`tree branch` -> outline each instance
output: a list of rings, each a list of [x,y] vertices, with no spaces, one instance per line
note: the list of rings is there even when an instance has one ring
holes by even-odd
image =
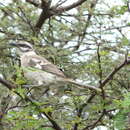
[[[102,88],[103,87],[109,82],[118,71],[126,65],[130,64],[130,60],[129,62],[130,59],[126,58],[122,63],[109,74],[102,82],[102,83],[98,86]],[[82,112],[83,110],[88,104],[89,103],[93,100],[96,95],[96,93],[93,93],[88,99],[86,102],[87,103],[82,104],[78,110],[77,112],[77,116],[80,117],[81,117]],[[101,120],[104,115],[105,113],[106,115],[106,111],[103,110],[103,112],[99,118],[99,119],[96,120],[93,125],[90,125],[93,126],[94,126]],[[74,130],[77,130],[78,128],[78,123],[75,123],[74,128]],[[89,127],[91,127],[89,126],[87,126],[82,130],[85,130]]]
[[[55,11],[59,14],[60,14],[66,11],[70,11],[69,10],[74,8],[82,4],[88,0],[78,0],[78,1],[71,4],[67,6],[62,7],[58,7]]]
[[[27,0],[25,1],[33,5],[34,5],[34,6],[39,8],[41,6],[40,3],[37,2],[33,0]]]
[[[4,79],[3,80],[0,76],[0,83],[2,84],[10,90],[14,89],[15,87],[16,89],[16,86],[10,82]]]
[[[48,116],[50,115],[44,112],[41,112],[40,107],[39,109],[39,105],[38,107],[37,104],[31,100],[28,96],[25,96],[24,100],[28,101],[32,104],[36,106],[36,108],[40,111],[38,112],[43,113],[52,124],[54,129],[57,130],[61,130],[60,126],[53,120],[51,116]],[[0,83],[1,83],[10,90],[13,90],[11,89],[16,88],[16,85],[15,85],[4,79],[3,80],[0,76]],[[16,94],[22,98],[22,97],[18,92],[14,91]]]
[[[112,71],[102,82],[99,87],[104,87],[113,77],[118,71],[126,65],[130,64],[130,62],[128,58],[126,58],[123,62]],[[61,130],[60,126],[58,125],[56,121],[53,120],[53,119],[48,113],[42,112],[47,118],[51,123],[52,125],[55,130]],[[1,83],[10,90],[13,90],[11,89],[16,88],[16,85],[15,85],[4,79],[3,80],[0,76],[0,83]],[[96,93],[94,93],[94,95],[93,93],[84,105],[83,103],[78,111],[78,113],[77,113],[79,117],[80,117],[83,110],[86,105],[91,102],[91,101],[96,95]],[[30,98],[26,96],[25,99],[25,100],[30,102],[38,108],[38,109],[40,113],[40,109],[38,105],[37,107],[37,103],[36,105],[35,102],[33,102]],[[78,126],[78,124],[75,124],[75,130]],[[16,93],[19,95],[17,92]],[[97,122],[96,123],[97,125]]]
[[[96,92],[95,92],[91,95],[90,96],[86,102],[87,103],[83,103],[79,108],[75,108],[77,109],[77,116],[80,118],[84,109],[92,100],[96,95]],[[74,126],[73,130],[78,130],[79,123],[75,123]]]
[[[93,124],[86,127],[81,130],[89,130],[89,127],[91,129],[95,128],[95,127],[98,123],[99,122],[101,121],[105,114],[104,111],[100,116]]]
[[[82,35],[79,35],[78,40],[78,42],[74,50],[78,50],[80,47],[81,43],[83,43],[83,41],[86,35],[87,29],[89,27],[91,20],[91,19],[93,15],[94,10],[98,1],[99,0],[95,0],[91,2],[90,7],[91,11],[89,13],[87,17],[86,23],[82,33]],[[80,21],[79,20],[79,22],[80,22]]]
[[[125,65],[130,64],[130,62],[126,59],[122,62],[124,63],[121,63],[118,67],[114,68],[112,72],[102,81],[101,85],[98,86],[100,87],[104,87],[113,77],[119,70],[125,66]]]
[[[78,6],[87,1],[88,0],[78,0],[78,1],[71,4],[67,6],[61,7],[57,7],[55,6],[51,7],[48,5],[47,4],[44,0],[42,0],[42,5],[41,3],[42,11],[36,24],[35,27],[37,34],[39,32],[42,26],[46,20],[47,19],[54,15],[58,15],[64,12],[74,8]]]
[[[53,117],[50,117],[47,113],[43,112],[43,113],[48,119],[52,124],[53,125],[52,128],[54,128],[56,130],[62,130],[58,124],[51,118]]]

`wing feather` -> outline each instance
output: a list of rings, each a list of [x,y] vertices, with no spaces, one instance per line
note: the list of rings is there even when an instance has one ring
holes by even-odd
[[[31,57],[29,61],[29,66],[39,69],[40,69],[47,72],[52,73],[59,76],[66,77],[62,71],[55,65],[50,62],[43,57],[37,56],[39,55],[35,55]]]

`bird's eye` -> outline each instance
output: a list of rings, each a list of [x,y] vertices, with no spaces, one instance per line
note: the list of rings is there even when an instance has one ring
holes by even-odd
[[[33,49],[31,47],[24,44],[22,44],[18,47],[23,48],[27,48],[25,49],[29,48],[27,49]]]
[[[28,46],[23,44],[21,44],[20,47],[28,48]]]

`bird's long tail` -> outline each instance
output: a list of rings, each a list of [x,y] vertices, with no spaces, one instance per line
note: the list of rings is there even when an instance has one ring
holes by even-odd
[[[101,92],[101,89],[94,86],[89,85],[85,85],[82,83],[80,83],[72,79],[66,79],[66,81],[75,85],[80,88],[85,89],[89,88],[90,89],[95,90],[99,92]]]

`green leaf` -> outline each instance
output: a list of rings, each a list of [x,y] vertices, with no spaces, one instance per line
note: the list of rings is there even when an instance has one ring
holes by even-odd
[[[26,93],[25,89],[24,89],[20,87],[19,87],[15,90],[23,97],[21,98],[25,98],[25,91]]]
[[[129,40],[125,37],[123,37],[122,40],[122,44],[125,45],[129,45]]]

